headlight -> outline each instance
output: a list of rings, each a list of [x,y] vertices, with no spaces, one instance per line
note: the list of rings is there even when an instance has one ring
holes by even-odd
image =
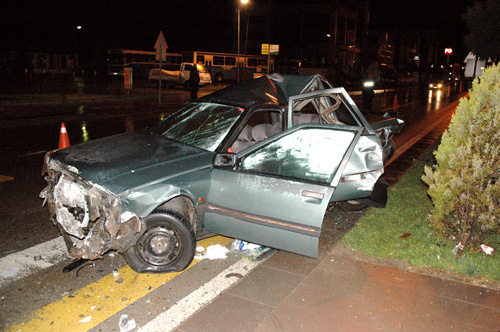
[[[374,81],[365,81],[363,84],[364,87],[373,87],[374,85]]]

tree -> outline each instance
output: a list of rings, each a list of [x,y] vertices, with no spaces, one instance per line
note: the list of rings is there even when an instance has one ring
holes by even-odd
[[[470,99],[462,98],[448,128],[443,135],[441,143],[435,153],[437,164],[433,167],[426,167],[425,174],[422,178],[425,183],[429,185],[428,193],[434,204],[434,208],[430,217],[430,224],[433,229],[455,241],[462,239],[464,235],[470,236],[471,243],[475,248],[493,238],[495,242],[500,241],[500,93],[500,66],[494,65],[485,70],[480,80],[475,78],[470,94]]]
[[[466,13],[463,17],[470,33],[464,37],[464,41],[465,45],[472,50],[473,53],[480,58],[486,60],[490,58],[496,62],[500,57],[500,0],[486,0],[485,2],[477,1],[473,7],[469,7]]]

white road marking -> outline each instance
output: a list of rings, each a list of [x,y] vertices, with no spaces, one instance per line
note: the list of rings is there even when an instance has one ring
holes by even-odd
[[[244,276],[262,262],[255,262],[244,257],[235,263],[208,282],[178,302],[173,306],[156,317],[138,330],[138,332],[149,332],[158,331],[163,332],[173,330],[198,310],[210,302],[222,292],[240,279],[236,276],[226,277],[230,273],[238,274]]]
[[[62,236],[22,251],[11,254],[0,259],[0,287],[10,282],[27,276],[36,271],[47,268],[69,258],[66,246]]]

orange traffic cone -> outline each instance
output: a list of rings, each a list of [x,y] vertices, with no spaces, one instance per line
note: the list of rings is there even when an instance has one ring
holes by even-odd
[[[59,145],[58,149],[63,149],[71,146],[70,145],[68,134],[65,124],[65,123],[61,123]]]
[[[398,104],[397,93],[394,98],[393,105],[392,107],[394,111],[397,111],[397,109],[399,106]]]

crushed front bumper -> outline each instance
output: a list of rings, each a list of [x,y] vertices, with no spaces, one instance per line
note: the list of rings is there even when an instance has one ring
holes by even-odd
[[[51,219],[61,232],[65,240],[70,256],[75,259],[94,259],[99,258],[109,250],[125,251],[135,244],[144,229],[141,221],[120,198],[101,187],[84,180],[78,175],[78,171],[70,166],[64,165],[50,158],[50,152],[46,157],[42,174],[47,182],[47,187],[39,194],[48,205],[51,215]]]

